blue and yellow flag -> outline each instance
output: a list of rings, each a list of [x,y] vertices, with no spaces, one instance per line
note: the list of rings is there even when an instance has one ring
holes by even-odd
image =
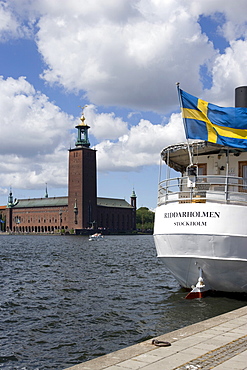
[[[185,124],[186,137],[192,139],[199,139],[226,146],[237,148],[241,148],[247,150],[247,108],[239,108],[229,107],[225,108],[217,106],[195,97],[179,89],[179,92],[181,100],[181,106],[182,114]]]

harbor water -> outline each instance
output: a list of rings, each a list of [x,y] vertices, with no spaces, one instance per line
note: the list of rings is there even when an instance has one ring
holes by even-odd
[[[0,235],[0,266],[1,279],[0,312],[1,316],[0,335],[0,369],[42,370],[46,369],[61,370],[71,366],[142,341],[238,308],[246,305],[246,296],[211,296],[203,299],[185,300],[186,292],[180,288],[176,281],[157,258],[152,236],[105,236],[103,240],[89,241],[88,237],[69,236],[13,235]]]

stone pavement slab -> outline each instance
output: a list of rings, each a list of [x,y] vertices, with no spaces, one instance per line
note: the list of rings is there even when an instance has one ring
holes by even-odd
[[[168,347],[157,347],[152,344],[152,340],[146,341],[77,365],[71,367],[65,370],[134,370],[138,369],[145,370],[205,370],[209,369],[224,370],[247,370],[247,306],[241,308],[166,334],[155,338],[160,341],[168,341],[172,345]]]

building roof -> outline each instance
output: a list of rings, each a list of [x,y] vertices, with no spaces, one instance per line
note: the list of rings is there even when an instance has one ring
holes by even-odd
[[[97,204],[98,206],[109,207],[126,208],[133,208],[125,199],[121,199],[105,198],[98,197],[97,200]]]
[[[68,197],[66,196],[64,197],[55,197],[41,198],[23,199],[19,199],[17,205],[14,206],[15,209],[20,208],[25,208],[46,207],[61,207],[68,206]],[[127,208],[134,208],[124,199],[106,198],[98,197],[97,200],[97,205],[99,206],[106,207]],[[7,208],[3,205],[3,209]]]
[[[25,208],[44,207],[51,207],[56,206],[60,207],[64,206],[68,206],[68,198],[67,196],[65,197],[40,198],[26,199],[21,199],[17,202],[19,203],[13,208]]]

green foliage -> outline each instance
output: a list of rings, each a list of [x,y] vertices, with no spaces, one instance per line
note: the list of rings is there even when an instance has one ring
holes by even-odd
[[[151,231],[153,230],[154,222],[154,212],[153,212],[146,207],[140,207],[136,212],[136,226],[137,230],[146,231]]]

